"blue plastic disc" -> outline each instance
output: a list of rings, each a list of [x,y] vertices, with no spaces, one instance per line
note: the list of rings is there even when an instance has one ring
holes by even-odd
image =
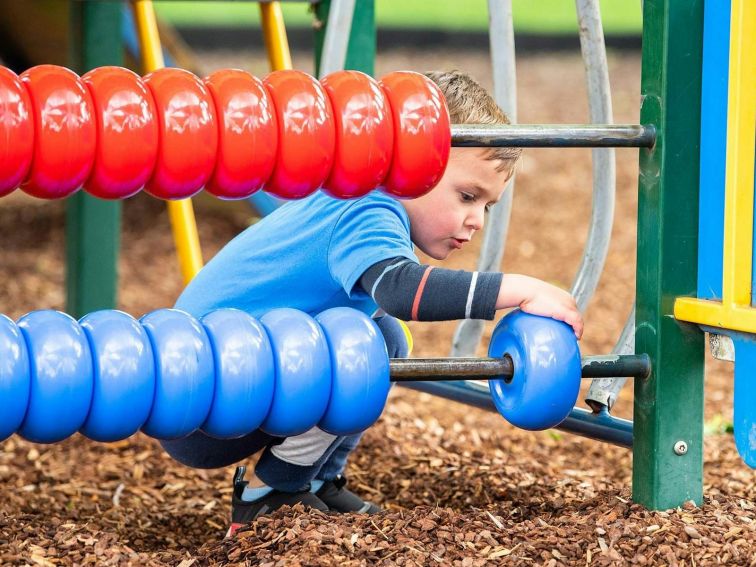
[[[195,431],[203,424],[209,413],[214,393],[214,365],[210,341],[202,325],[193,317],[185,312],[173,309],[160,309],[143,316],[140,321],[150,339],[155,362],[155,396],[150,416],[141,429],[147,434],[158,439],[178,439]]]
[[[518,309],[513,311],[499,321],[494,331],[489,347],[489,357],[511,356],[515,371],[511,382],[503,379],[489,381],[493,400],[499,412],[513,425],[528,430],[542,430],[556,426],[568,416],[576,403],[581,382],[581,358],[576,338],[571,327],[565,323],[549,318],[527,314]]]
[[[25,440],[41,443],[52,443],[60,441],[74,434],[83,424],[89,412],[93,389],[93,375],[92,358],[86,336],[76,320],[64,313],[51,310],[32,311],[17,322],[26,342],[31,366],[31,383],[29,404],[25,418],[18,432]]]
[[[330,356],[327,342],[322,330],[312,317],[303,312],[288,308],[279,308],[266,313],[260,320],[267,332],[273,349],[276,368],[276,377],[271,409],[261,428],[264,432],[274,436],[286,437],[301,434],[316,426],[324,414],[329,401],[331,386],[331,375]]]
[[[30,393],[30,364],[26,344],[20,331],[14,322],[6,316],[0,314],[0,441],[15,433],[22,423],[27,410]]]
[[[201,429],[209,435],[220,438],[237,438],[258,429],[268,414],[272,403],[275,378],[275,366],[272,348],[265,330],[259,322],[247,313],[236,309],[219,309],[204,316],[201,321],[209,337],[213,349],[215,365],[215,394],[210,413]]]
[[[155,370],[151,344],[143,327],[128,314],[114,310],[102,310],[87,315],[80,320],[80,324],[88,340],[93,359],[94,375],[94,387],[90,412],[80,432],[94,441],[111,442],[127,438],[137,432],[146,421],[152,408],[155,386]]]
[[[365,430],[378,420],[385,406],[390,387],[390,374],[388,353],[384,339],[376,324],[362,312],[346,307],[336,307],[323,312],[315,317],[325,333],[331,355],[332,377],[330,400],[324,416],[317,425],[325,431],[338,436],[351,435]]]

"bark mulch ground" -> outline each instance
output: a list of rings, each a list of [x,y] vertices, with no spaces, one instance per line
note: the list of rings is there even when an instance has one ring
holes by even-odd
[[[0,565],[466,565],[721,565],[756,566],[756,473],[741,462],[726,427],[732,418],[732,366],[707,360],[704,503],[653,513],[631,501],[631,451],[555,431],[532,433],[513,429],[500,416],[396,387],[381,420],[367,432],[347,471],[351,487],[386,510],[379,516],[335,515],[285,508],[244,528],[233,541],[222,539],[228,523],[232,470],[193,471],[170,460],[156,441],[141,434],[117,443],[99,444],[78,436],[54,445],[37,445],[16,437],[0,442]],[[529,151],[518,174],[514,215],[502,269],[531,274],[568,287],[580,260],[590,212],[590,153],[582,151]],[[0,311],[15,318],[34,308],[63,308],[63,204],[38,202],[15,194],[0,201]],[[181,288],[164,207],[146,196],[125,202],[119,307],[135,315],[172,304]],[[581,345],[585,354],[609,352],[628,314],[634,293],[637,151],[618,151],[617,218],[604,276],[586,315],[586,335]],[[531,56],[519,60],[520,122],[581,122],[587,119],[581,59],[574,56]],[[196,204],[205,259],[253,220],[245,207],[201,198]],[[398,68],[464,68],[485,81],[488,62],[485,55],[387,52],[379,61],[379,73]],[[616,122],[637,122],[639,63],[635,56],[610,56]],[[413,325],[417,356],[446,356],[454,324]],[[216,54],[204,60],[210,69],[261,59],[258,53]],[[627,387],[614,409],[618,416],[632,418],[632,388]],[[477,243],[447,265],[471,268],[477,256]]]

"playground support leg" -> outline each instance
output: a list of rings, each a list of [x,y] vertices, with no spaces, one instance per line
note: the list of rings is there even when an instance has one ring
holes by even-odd
[[[101,309],[114,308],[116,304],[117,284],[117,265],[120,240],[121,206],[120,201],[107,201],[98,199],[81,191],[68,199],[66,205],[66,311],[76,317]],[[70,60],[74,69],[81,74],[92,68],[108,65],[123,65],[121,37],[121,5],[117,2],[72,2],[71,6],[72,38]]]
[[[680,295],[695,295],[697,280],[698,210],[701,79],[703,31],[703,1],[645,0],[643,8],[642,98],[641,123],[657,125],[656,147],[640,150],[637,287],[636,352],[650,354],[653,370],[649,380],[635,380],[633,463],[633,500],[651,509],[669,509],[690,500],[702,503],[703,441],[704,334],[698,327],[676,321],[673,315],[674,298]]]

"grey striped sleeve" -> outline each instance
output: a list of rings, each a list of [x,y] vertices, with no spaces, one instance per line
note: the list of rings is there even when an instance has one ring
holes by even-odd
[[[435,321],[464,319],[464,318],[493,320],[503,274],[495,272],[472,272],[461,270],[452,270],[419,264],[406,258],[394,258],[372,265],[360,278],[360,285],[386,313],[403,320]]]

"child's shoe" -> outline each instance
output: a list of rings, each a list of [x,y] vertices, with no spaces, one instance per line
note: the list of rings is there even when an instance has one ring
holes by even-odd
[[[352,512],[370,514],[375,514],[383,511],[381,508],[373,503],[362,500],[359,496],[345,488],[347,481],[346,477],[340,475],[332,481],[324,481],[322,487],[315,492],[315,496],[321,500],[332,511],[343,512]]]
[[[238,529],[263,515],[271,512],[285,505],[291,506],[300,503],[307,508],[311,508],[325,512],[329,510],[328,506],[321,501],[318,497],[309,491],[309,487],[299,492],[283,492],[273,489],[262,497],[251,501],[243,500],[242,495],[248,483],[243,480],[246,467],[241,466],[236,468],[231,510],[231,524],[225,537],[233,537]]]

